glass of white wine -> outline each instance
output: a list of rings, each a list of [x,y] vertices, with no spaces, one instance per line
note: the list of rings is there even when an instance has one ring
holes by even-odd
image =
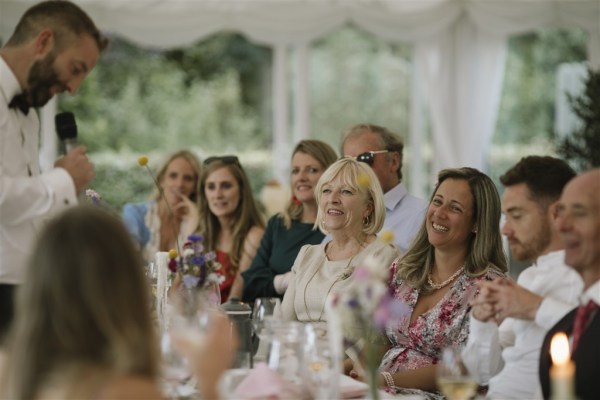
[[[447,399],[452,400],[468,400],[474,397],[477,391],[478,384],[475,380],[469,373],[462,361],[460,348],[454,347],[447,347],[442,351],[442,355],[436,369],[437,379],[437,386]]]

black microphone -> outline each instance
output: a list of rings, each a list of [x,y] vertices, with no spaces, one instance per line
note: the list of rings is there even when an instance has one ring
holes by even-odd
[[[74,116],[73,112],[63,112],[55,115],[55,125],[57,134],[63,145],[66,154],[78,145],[77,136],[77,127]]]

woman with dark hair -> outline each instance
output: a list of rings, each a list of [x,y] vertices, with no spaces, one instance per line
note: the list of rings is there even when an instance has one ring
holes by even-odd
[[[242,274],[244,285],[243,300],[252,302],[259,297],[283,297],[291,276],[291,267],[302,246],[306,244],[320,244],[324,237],[323,233],[314,229],[317,212],[317,205],[315,197],[315,187],[321,175],[337,158],[334,150],[327,144],[318,140],[303,140],[296,145],[292,154],[291,167],[291,186],[293,195],[285,210],[269,219],[266,230],[257,253],[249,269]]]
[[[241,298],[243,289],[243,282],[240,274],[248,269],[255,255],[264,231],[264,221],[255,201],[247,175],[236,156],[224,156],[220,157],[210,157],[205,160],[200,182],[200,222],[198,230],[204,237],[205,249],[216,253],[216,260],[222,267],[216,272],[226,278],[220,285],[222,302],[226,302],[228,298],[233,297]]]
[[[108,399],[125,398],[162,399],[159,382],[159,353],[157,340],[148,305],[150,296],[149,286],[144,275],[142,261],[121,221],[92,206],[80,206],[69,210],[48,224],[42,233],[28,265],[27,278],[19,289],[16,306],[16,318],[8,337],[5,363],[0,368],[0,398],[29,399],[80,398]],[[231,365],[235,344],[230,336],[221,333],[229,327],[227,320],[220,316],[215,318],[205,340],[193,347],[186,343],[181,343],[194,367],[201,392],[208,398],[218,396],[215,383],[222,372]]]
[[[198,158],[191,152],[187,150],[180,150],[170,155],[160,168],[156,178],[158,185],[151,201],[136,204],[130,203],[125,204],[123,208],[123,220],[130,234],[139,247],[146,262],[154,260],[156,252],[177,249],[177,242],[182,243],[194,232],[197,227],[199,219],[198,192],[199,177],[201,170]]]
[[[473,168],[444,169],[439,173],[436,188],[431,198],[424,223],[408,251],[391,265],[394,275],[391,285],[394,297],[408,305],[411,312],[400,320],[390,322],[385,330],[391,346],[384,356],[380,366],[382,386],[391,391],[399,393],[415,393],[428,398],[443,398],[436,393],[435,366],[444,347],[465,344],[468,336],[470,301],[478,292],[478,282],[501,276],[507,271],[507,262],[503,253],[499,225],[501,209],[499,196],[494,184],[488,176]]]

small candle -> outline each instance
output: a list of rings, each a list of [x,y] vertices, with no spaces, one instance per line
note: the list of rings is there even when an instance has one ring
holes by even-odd
[[[554,399],[566,400],[575,399],[574,384],[575,365],[570,359],[569,344],[567,334],[560,332],[553,336],[551,341],[550,352],[553,364],[550,371],[551,387],[551,398]]]

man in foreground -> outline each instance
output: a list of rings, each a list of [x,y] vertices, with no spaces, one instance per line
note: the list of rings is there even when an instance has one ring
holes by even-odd
[[[600,381],[598,372],[600,368],[600,314],[599,310],[600,300],[600,167],[582,174],[570,182],[563,191],[559,208],[557,224],[565,247],[565,262],[579,273],[584,283],[584,292],[580,298],[579,307],[575,308],[550,329],[543,342],[539,368],[541,382],[544,398],[548,399],[552,394],[549,373],[551,364],[549,350],[552,337],[558,332],[565,332],[571,337],[571,357],[575,364],[575,394],[572,398],[583,399],[600,399]]]

